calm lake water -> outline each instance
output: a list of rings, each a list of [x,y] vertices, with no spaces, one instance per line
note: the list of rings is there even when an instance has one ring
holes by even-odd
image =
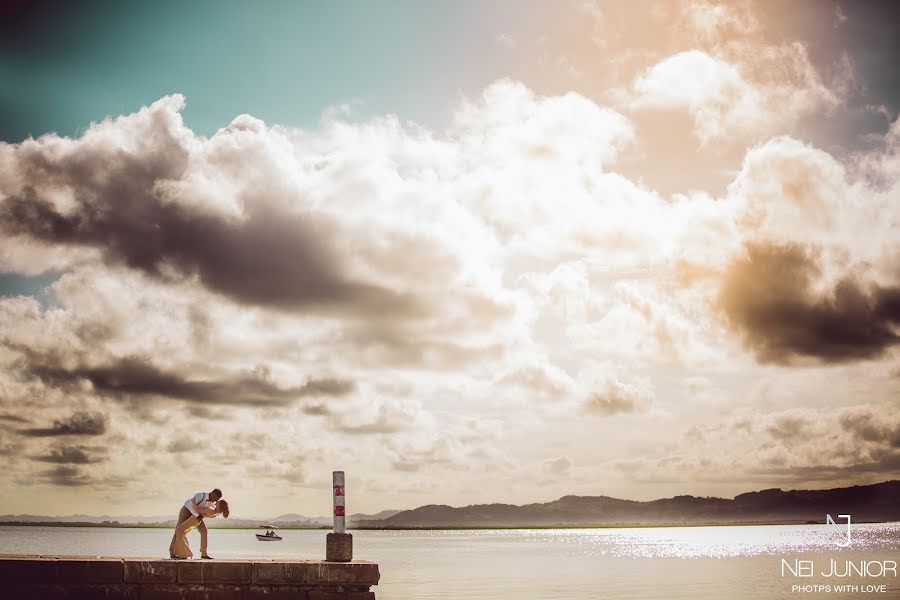
[[[822,598],[829,597],[900,598],[900,580],[894,576],[825,577],[833,558],[842,570],[847,561],[900,561],[900,523],[854,525],[852,547],[837,548],[824,525],[607,529],[435,531],[354,531],[354,557],[380,563],[381,584],[373,588],[379,600],[617,598],[651,599],[690,598]],[[0,526],[0,554],[44,554],[102,556],[166,556],[172,531],[162,529],[62,528]],[[284,531],[283,542],[257,542],[252,530],[211,529],[209,553],[218,558],[269,558],[324,559],[325,531]],[[795,567],[795,560],[813,560],[814,577],[795,577],[788,571],[782,576],[782,558]],[[831,591],[793,591],[793,586],[831,586]],[[835,585],[859,585],[859,593],[835,592]],[[199,535],[194,531],[189,540],[198,555]]]

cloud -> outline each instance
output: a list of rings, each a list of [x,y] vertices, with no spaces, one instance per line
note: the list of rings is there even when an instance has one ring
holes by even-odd
[[[839,419],[840,424],[844,430],[850,432],[860,441],[888,445],[895,449],[900,449],[900,419],[893,422],[868,407],[853,407],[843,411]]]
[[[736,67],[723,60],[711,56],[700,50],[689,50],[667,58],[652,67],[634,82],[634,90],[637,95],[633,104],[634,108],[686,108],[694,120],[697,135],[703,143],[724,135],[735,128],[742,129],[755,126],[765,117],[762,97],[757,89],[747,82]]]
[[[182,436],[170,442],[166,447],[167,452],[178,454],[189,452],[196,450],[198,446],[196,440],[192,440],[186,436]]]
[[[859,481],[872,476],[883,478],[892,477],[900,472],[900,416],[893,407],[878,407],[870,405],[861,405],[825,412],[808,411],[805,415],[796,410],[770,416],[766,430],[773,435],[772,425],[781,425],[776,436],[779,445],[763,450],[759,466],[749,471],[790,481],[801,479],[812,481],[827,481],[841,478]]]
[[[532,397],[544,398],[552,401],[564,399],[574,393],[574,382],[568,374],[558,367],[545,361],[541,362],[536,361],[532,364],[519,365],[515,368],[503,374],[496,383],[505,386],[513,386],[520,389]]]
[[[561,166],[567,164],[581,168],[601,168],[614,162],[621,151],[633,142],[635,134],[632,123],[623,115],[615,110],[600,105],[577,93],[571,92],[557,96],[541,97],[522,83],[509,80],[500,80],[487,87],[478,101],[466,101],[457,109],[451,129],[453,139],[466,150],[490,160],[517,158],[526,164],[539,164]]]
[[[354,384],[349,381],[329,378],[311,379],[299,386],[282,388],[269,381],[264,374],[258,372],[240,376],[215,380],[190,379],[174,373],[164,371],[153,365],[148,359],[139,357],[126,357],[110,364],[96,367],[82,366],[70,368],[57,364],[42,364],[31,361],[28,367],[28,373],[46,383],[64,388],[86,380],[97,393],[121,398],[136,397],[159,397],[211,404],[226,405],[270,406],[283,405],[305,397],[332,396],[342,396],[353,390]]]
[[[718,302],[732,326],[741,333],[745,343],[761,361],[790,365],[798,359],[811,359],[827,363],[835,363],[875,358],[900,341],[895,329],[900,322],[900,288],[865,285],[848,276],[825,288],[820,285],[821,271],[815,250],[797,245],[748,244],[745,256],[738,259],[727,269],[721,284]]]
[[[468,416],[458,420],[428,418],[432,415],[421,415],[415,429],[406,436],[386,437],[385,453],[393,470],[403,473],[438,471],[480,471],[484,473],[509,473],[512,467],[512,460],[499,447],[504,425],[503,421]]]
[[[808,417],[800,415],[786,414],[779,415],[766,425],[765,429],[766,433],[777,440],[790,443],[799,440],[805,436],[809,435],[812,423]]]
[[[840,465],[830,464],[812,464],[808,466],[776,467],[756,469],[757,473],[777,480],[789,482],[804,481],[821,483],[839,480],[848,481],[857,481],[861,477],[874,476],[880,479],[894,478],[900,471],[900,452],[893,452],[882,456],[879,460]]]
[[[707,49],[692,49],[667,56],[647,69],[634,80],[630,97],[626,103],[631,110],[664,109],[687,109],[694,124],[694,133],[704,146],[714,141],[721,143],[731,142],[737,139],[758,138],[792,129],[797,120],[814,112],[831,110],[841,102],[839,81],[834,90],[825,84],[809,60],[806,48],[798,43],[776,46],[766,46],[754,41],[735,41],[727,45],[715,45]],[[726,23],[734,24],[739,21],[723,18],[724,12],[702,11],[695,14],[708,16],[700,21],[705,35],[715,37],[719,28]]]
[[[420,420],[422,410],[420,405],[414,402],[391,399],[380,399],[368,400],[364,402],[359,402],[342,407],[341,410],[332,411],[328,419],[330,425],[337,431],[347,434],[355,435],[370,434],[387,434],[394,433],[411,428]]]
[[[767,141],[750,149],[746,154],[740,171],[727,190],[734,201],[735,217],[740,230],[747,239],[775,242],[813,243],[822,246],[859,244],[863,228],[871,233],[880,231],[871,220],[871,197],[864,202],[853,193],[842,165],[831,155],[793,138],[782,136]],[[883,246],[876,249],[883,251]]]
[[[39,473],[40,479],[47,483],[58,486],[65,487],[80,487],[89,485],[93,485],[94,481],[91,477],[87,475],[78,467],[61,465]]]
[[[79,436],[99,436],[105,434],[107,430],[107,417],[103,413],[79,411],[66,418],[55,420],[52,426],[45,428],[34,428],[19,430],[21,434],[32,437],[50,437],[74,435]]]
[[[778,137],[749,150],[739,174],[729,188],[728,202],[732,205],[734,222],[744,246],[722,271],[717,302],[732,326],[761,361],[782,364],[801,362],[841,363],[877,359],[897,343],[900,314],[900,280],[895,193],[900,171],[892,161],[891,130],[885,136],[886,151],[875,151],[860,158],[862,178],[854,181],[845,166],[830,154],[789,137]]]
[[[706,424],[693,425],[685,431],[684,443],[662,455],[615,461],[615,468],[637,481],[734,482],[745,486],[749,482],[788,482],[792,485],[829,485],[837,481],[852,483],[870,483],[894,477],[900,472],[900,415],[893,406],[860,405],[831,409],[790,409],[768,413],[755,410]]]
[[[237,215],[179,199],[180,186],[190,185],[191,167],[200,143],[179,117],[185,101],[178,95],[162,99],[135,114],[92,126],[79,140],[63,139],[50,135],[4,150],[7,164],[0,186],[5,192],[0,208],[0,228],[8,234],[59,246],[93,247],[101,251],[107,263],[122,264],[163,280],[197,277],[202,284],[241,303],[293,310],[303,308],[361,309],[382,314],[417,311],[414,300],[374,284],[354,281],[343,273],[333,246],[335,224],[322,214],[291,209],[284,190],[275,182],[254,181],[254,188],[234,190],[233,200],[245,208]],[[221,132],[215,142],[253,145],[252,137],[266,135],[258,121],[238,118],[227,131]],[[213,190],[185,190],[208,195]],[[213,176],[212,170],[199,176]]]
[[[745,6],[714,3],[699,1],[693,1],[686,4],[683,11],[686,22],[708,41],[716,41],[729,36],[745,36],[754,32],[758,29],[759,25],[754,15]]]
[[[572,461],[566,456],[562,456],[552,459],[548,459],[544,461],[543,467],[551,476],[569,476],[572,465]]]
[[[431,468],[436,468],[460,470],[465,468],[462,459],[465,453],[458,440],[450,434],[439,434],[427,447],[418,447],[408,444],[391,452],[393,458],[391,464],[395,470],[403,472],[417,472]]]
[[[31,456],[32,459],[38,461],[62,464],[89,464],[101,461],[101,459],[91,455],[90,450],[84,447],[72,446],[61,446],[51,449],[46,455]]]
[[[17,456],[20,454],[22,447],[22,443],[17,439],[11,437],[7,431],[0,429],[0,456],[11,457]]]
[[[27,423],[29,420],[19,415],[9,414],[0,415],[0,421],[3,421],[13,423]]]
[[[654,394],[651,386],[644,380],[623,381],[611,373],[595,378],[590,378],[587,384],[588,394],[583,405],[587,412],[603,416],[641,412],[647,411],[654,399]]]
[[[620,173],[622,154],[641,142],[629,117],[574,93],[545,97],[516,82],[500,81],[461,105],[446,129],[435,132],[389,116],[350,124],[332,113],[315,132],[269,125],[244,114],[207,139],[184,127],[180,98],[166,98],[142,111],[92,126],[74,139],[50,135],[0,149],[0,266],[11,271],[55,273],[46,304],[30,297],[0,298],[0,411],[29,422],[2,421],[14,438],[0,447],[20,465],[67,467],[30,475],[28,484],[81,485],[113,481],[116,473],[141,472],[146,479],[193,472],[196,446],[213,447],[205,473],[235,487],[256,468],[314,488],[337,451],[391,490],[412,481],[427,486],[454,471],[464,483],[447,494],[489,493],[491,483],[533,471],[539,479],[608,467],[618,477],[652,480],[698,477],[743,479],[758,466],[777,479],[814,464],[812,443],[788,448],[789,438],[825,439],[815,416],[778,413],[809,392],[809,371],[755,365],[822,363],[822,371],[847,373],[846,381],[870,380],[894,344],[896,264],[893,149],[869,156],[862,171],[880,174],[876,190],[840,157],[783,136],[752,147],[724,197],[701,191],[667,197]],[[850,419],[833,425],[853,459],[822,458],[835,469],[889,458],[893,424]],[[711,51],[685,57],[707,67],[723,98],[747,92],[752,110],[770,111],[774,97],[758,90],[752,68]],[[717,450],[731,442],[701,420],[728,417],[748,402],[742,376],[761,378],[780,393],[750,399],[775,415],[728,429],[749,457],[760,452],[760,464]],[[666,107],[696,105],[720,141],[742,125],[704,89],[660,89],[659,94],[681,94]],[[39,437],[77,435],[71,412],[103,415],[99,448],[76,445],[47,446]],[[644,458],[618,468],[558,448],[588,447],[599,436]],[[622,432],[621,421],[638,418],[641,431]],[[880,378],[871,385],[879,399],[889,391]],[[534,439],[556,451],[535,455]],[[110,492],[126,502],[133,487]],[[834,394],[853,391],[848,383],[835,386]],[[202,435],[190,430],[202,418]]]

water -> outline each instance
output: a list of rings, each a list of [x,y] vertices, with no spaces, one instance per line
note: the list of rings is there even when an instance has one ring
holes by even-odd
[[[829,559],[836,559],[842,568],[846,560],[900,561],[900,523],[854,525],[852,548],[835,547],[824,525],[534,530],[354,531],[354,557],[379,562],[382,578],[374,589],[379,600],[610,598],[671,599],[865,597],[900,598],[900,580],[893,576],[836,578],[822,577],[821,571],[830,569]],[[0,555],[17,553],[95,556],[166,556],[171,530],[143,528],[73,528],[0,526]],[[266,558],[323,559],[326,531],[283,531],[283,542],[257,542],[251,530],[210,529],[210,553],[217,558]],[[782,558],[794,568],[796,559],[814,561],[814,577],[782,576]],[[834,585],[885,586],[885,590],[871,594],[835,592]],[[831,585],[831,591],[792,591],[792,585]],[[189,538],[196,554],[200,541],[195,531]]]

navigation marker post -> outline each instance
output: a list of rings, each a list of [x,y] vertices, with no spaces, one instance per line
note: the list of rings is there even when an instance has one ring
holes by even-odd
[[[343,471],[334,471],[332,488],[333,498],[334,532],[327,534],[326,545],[326,561],[341,562],[348,562],[352,560],[352,535],[345,532],[345,479]]]

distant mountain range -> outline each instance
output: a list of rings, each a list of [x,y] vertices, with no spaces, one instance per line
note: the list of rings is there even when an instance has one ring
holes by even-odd
[[[618,499],[605,496],[565,496],[552,502],[521,505],[487,504],[454,507],[446,505],[428,505],[410,510],[388,510],[375,514],[352,514],[347,517],[348,528],[410,529],[415,528],[529,527],[639,525],[686,525],[736,523],[766,523],[823,522],[826,515],[851,514],[854,522],[900,521],[900,481],[888,481],[876,484],[825,490],[792,490],[770,489],[738,495],[733,499],[710,497],[681,496],[644,502]],[[51,517],[36,515],[0,515],[0,523],[112,525],[138,524],[145,525],[174,525],[173,517],[70,515],[66,517]],[[239,527],[266,525],[281,527],[331,527],[332,517],[309,517],[298,514],[285,514],[274,518],[234,519],[209,523],[216,526]]]
[[[732,499],[709,497],[682,496],[643,502],[619,499],[603,496],[566,496],[551,502],[522,505],[488,504],[457,507],[442,505],[428,505],[376,520],[360,520],[358,527],[396,528],[521,527],[580,526],[745,523],[823,522],[826,515],[851,514],[854,522],[900,520],[900,481],[889,481],[878,484],[826,490],[792,490],[770,489],[742,494]]]

